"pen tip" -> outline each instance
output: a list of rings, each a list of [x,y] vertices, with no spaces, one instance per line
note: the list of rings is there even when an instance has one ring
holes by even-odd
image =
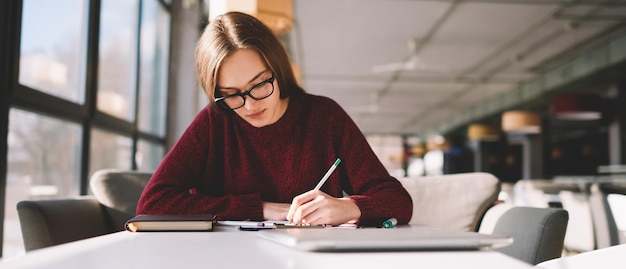
[[[341,161],[340,157],[339,159],[338,157],[334,164],[335,166],[339,164]]]

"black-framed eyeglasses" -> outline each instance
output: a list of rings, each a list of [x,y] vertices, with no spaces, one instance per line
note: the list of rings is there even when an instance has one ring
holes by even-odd
[[[222,97],[216,98],[215,101],[217,103],[228,109],[234,110],[242,107],[245,105],[246,95],[250,97],[255,100],[261,100],[266,98],[273,94],[274,90],[274,86],[273,83],[275,79],[273,74],[269,79],[263,81],[251,87],[246,91]],[[216,88],[216,92],[220,91]]]

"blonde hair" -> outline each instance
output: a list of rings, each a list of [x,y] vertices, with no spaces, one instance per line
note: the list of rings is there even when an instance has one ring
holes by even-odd
[[[257,51],[273,73],[280,88],[280,98],[285,98],[300,93],[304,93],[304,89],[297,84],[290,62],[288,54],[282,44],[269,28],[253,16],[239,12],[229,12],[215,18],[204,30],[196,45],[195,53],[196,75],[199,82],[208,98],[213,109],[222,107],[215,105],[217,76],[220,67],[223,61],[236,50],[243,49],[253,49]]]

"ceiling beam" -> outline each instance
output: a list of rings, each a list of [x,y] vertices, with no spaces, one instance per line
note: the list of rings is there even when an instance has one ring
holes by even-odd
[[[511,91],[493,98],[480,105],[471,108],[454,116],[450,120],[441,123],[433,128],[420,132],[420,135],[427,136],[437,133],[445,133],[461,126],[495,115],[509,109],[523,104],[547,94],[559,91],[574,85],[582,85],[579,83],[575,83],[590,77],[603,73],[613,67],[626,65],[626,34],[621,36],[602,46],[592,50],[568,62],[554,68],[533,79],[522,84],[517,88]]]

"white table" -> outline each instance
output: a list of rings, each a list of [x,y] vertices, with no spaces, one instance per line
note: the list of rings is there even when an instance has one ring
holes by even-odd
[[[255,232],[245,232],[226,227],[217,227],[215,232],[139,233],[121,232],[29,252],[25,256],[4,260],[0,264],[0,268],[61,268],[65,269],[76,268],[130,268],[134,269],[145,268],[155,269],[160,268],[306,268],[314,269],[331,268],[375,269],[396,268],[499,268],[532,268],[531,265],[494,251],[416,251],[394,252],[349,252],[333,253],[309,252],[288,248],[260,238]]]
[[[621,269],[625,268],[624,261],[624,257],[626,254],[626,244],[618,245],[581,253],[572,256],[568,256],[543,262],[537,265],[534,269],[586,269],[590,268],[615,269]]]

